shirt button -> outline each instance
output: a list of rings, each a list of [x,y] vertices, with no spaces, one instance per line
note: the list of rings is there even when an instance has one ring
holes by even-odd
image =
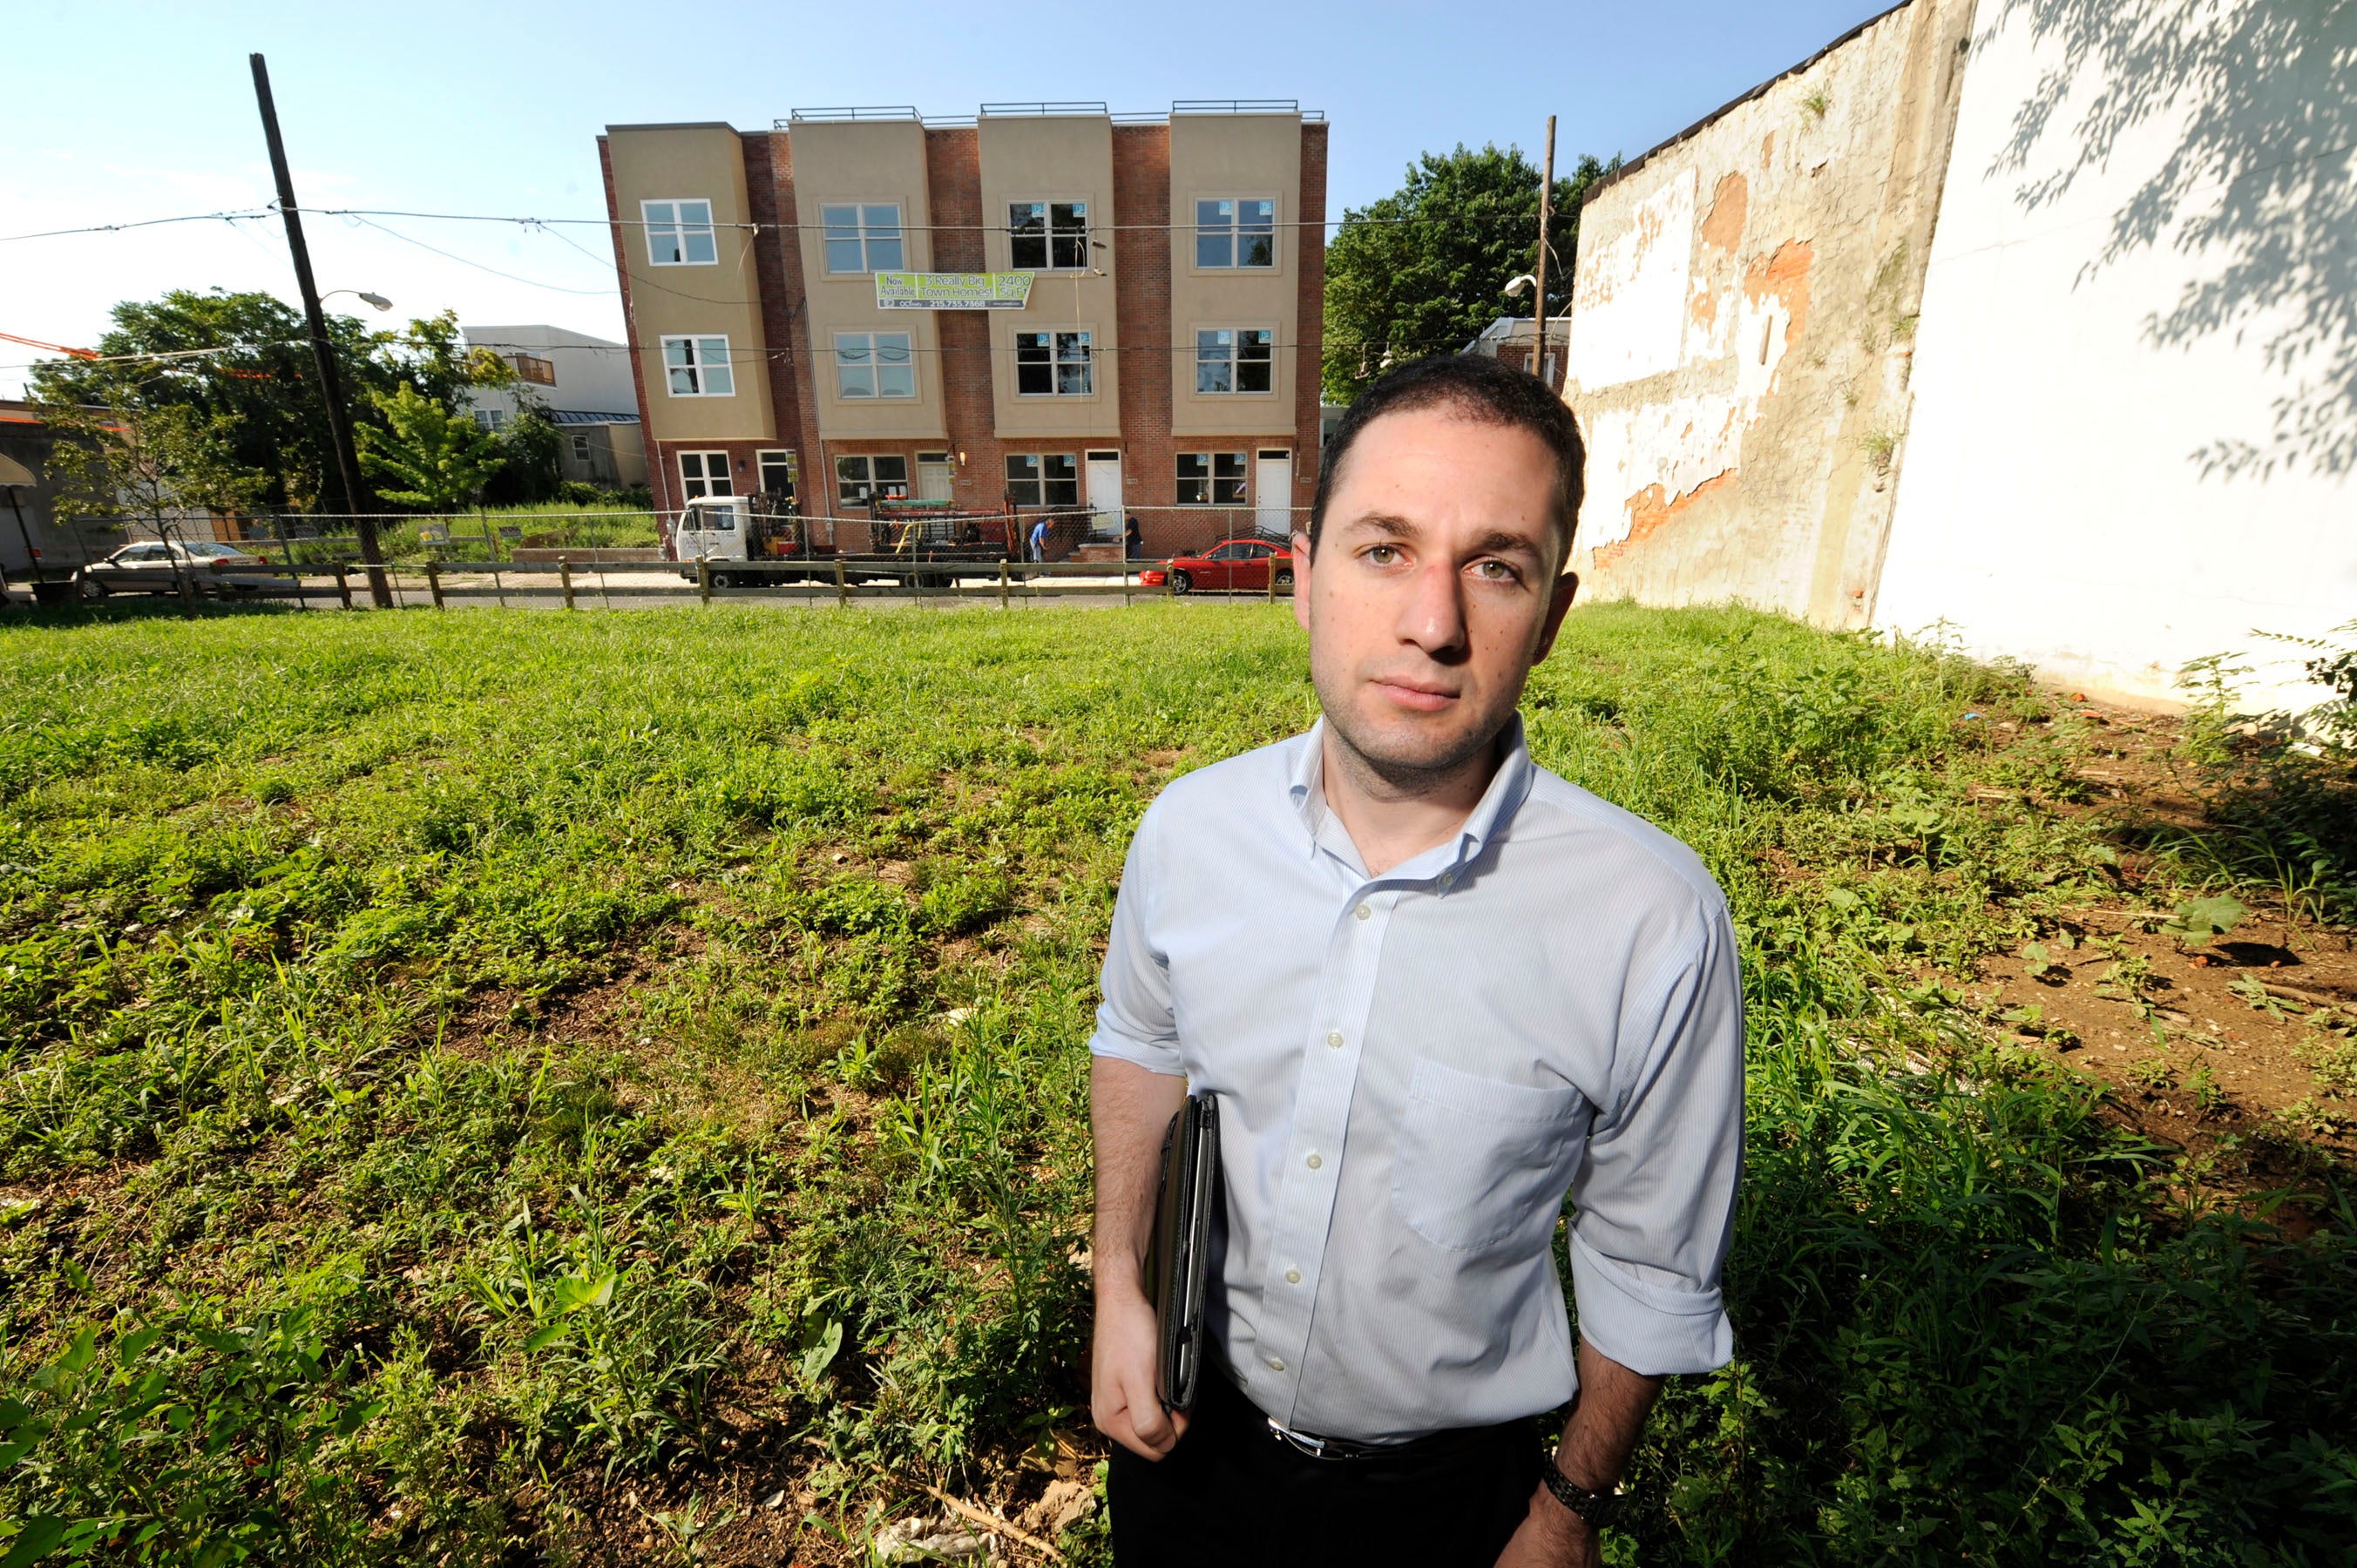
[[[1326,1042],[1330,1048],[1340,1049],[1344,1044],[1344,1037],[1340,1031],[1329,1031],[1326,1037]]]
[[[1267,1364],[1273,1371],[1282,1372],[1285,1369],[1285,1365],[1281,1359],[1270,1356],[1267,1359]]]
[[[1372,912],[1370,905],[1361,902],[1354,911],[1356,918],[1361,921],[1370,919]]]
[[[1289,1269],[1285,1275],[1286,1283],[1298,1285],[1302,1278],[1299,1269]]]
[[[1307,1164],[1309,1168],[1314,1170],[1322,1167],[1322,1157],[1314,1152],[1307,1156]]]

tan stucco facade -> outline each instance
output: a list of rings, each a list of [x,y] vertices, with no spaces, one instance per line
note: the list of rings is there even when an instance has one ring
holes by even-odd
[[[828,439],[946,438],[939,337],[931,311],[877,309],[872,274],[827,272],[822,209],[829,205],[896,203],[901,211],[904,270],[931,271],[932,248],[924,127],[915,121],[794,121],[788,131],[801,228],[798,239],[807,294],[810,350],[820,434]],[[909,333],[917,392],[914,399],[845,399],[840,396],[834,349],[837,333]]]
[[[753,232],[740,226],[748,221],[748,200],[741,137],[726,124],[609,126],[607,138],[618,214],[624,221],[622,252],[628,274],[631,340],[644,375],[651,440],[768,440],[775,435],[775,420],[764,363],[768,348],[762,326]],[[644,200],[707,199],[712,203],[716,261],[710,264],[652,264],[641,217]],[[665,336],[717,334],[728,338],[734,392],[728,396],[672,396],[663,367],[662,341]]]
[[[1009,205],[1017,201],[1086,201],[1092,266],[1039,273],[1025,310],[993,313],[989,323],[996,433],[1003,438],[1066,437],[1107,441],[1118,439],[1120,354],[1116,335],[1115,274],[1121,242],[1112,221],[1114,188],[1111,121],[1108,115],[983,115],[977,126],[987,266],[994,271],[1013,270],[1012,240],[1006,230]],[[1089,331],[1093,359],[1092,394],[1019,397],[1016,374],[1017,333],[1073,329]]]
[[[1287,346],[1300,343],[1298,195],[1300,188],[1301,128],[1298,114],[1174,114],[1169,126],[1171,310],[1169,366],[1173,435],[1253,436],[1292,429],[1298,354]],[[1195,203],[1222,198],[1275,199],[1275,265],[1267,269],[1205,268],[1196,265]],[[1197,330],[1223,328],[1272,329],[1275,334],[1275,371],[1270,393],[1198,394],[1193,346]]]

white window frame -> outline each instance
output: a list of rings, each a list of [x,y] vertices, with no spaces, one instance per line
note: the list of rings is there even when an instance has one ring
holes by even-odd
[[[1176,504],[1181,506],[1233,507],[1250,506],[1251,451],[1223,451],[1179,452],[1173,455]],[[1203,476],[1190,478],[1178,467],[1189,458],[1201,459],[1204,465]],[[1232,476],[1221,476],[1219,469],[1222,458],[1234,458],[1238,472]],[[1203,499],[1187,499],[1185,488],[1192,483],[1204,486]],[[1222,499],[1219,489],[1222,483],[1233,483],[1237,488],[1234,499]]]
[[[1084,467],[1078,454],[1069,452],[1028,453],[1005,453],[1006,494],[1017,508],[1028,506],[1048,510],[1077,510],[1083,505]],[[1047,499],[1049,486],[1069,484],[1072,487],[1072,499],[1067,502]],[[1037,478],[1016,478],[1011,465],[1028,460],[1037,467]],[[1067,476],[1049,478],[1046,466],[1051,461],[1061,461],[1070,468]],[[1017,494],[1017,485],[1037,486],[1033,499],[1025,500]]]
[[[664,335],[661,339],[662,366],[667,394],[675,397],[734,397],[733,362],[726,336],[720,334]],[[687,373],[694,390],[680,392],[675,378],[681,371]],[[684,360],[673,360],[673,345],[685,345]],[[726,384],[717,389],[712,384],[716,381]]]
[[[823,201],[818,205],[821,259],[823,274],[832,277],[868,276],[878,271],[912,271],[905,203],[898,199],[839,199]],[[893,211],[892,235],[901,252],[898,263],[878,267],[869,248],[879,242],[870,230],[868,215],[872,209],[888,208]],[[860,245],[861,267],[838,270],[831,247],[841,242],[836,235],[839,227],[828,214],[848,209],[856,214],[856,242]]]
[[[834,461],[837,506],[872,505],[877,490],[897,484],[904,499],[913,489],[913,466],[906,453],[837,454]],[[898,481],[877,478],[874,465],[879,460],[896,461],[901,465],[901,477]],[[846,475],[845,465],[857,464],[864,477],[855,479]],[[853,486],[864,487],[868,492],[865,498],[856,498],[845,493]]]
[[[591,460],[594,449],[591,438],[586,432],[576,431],[570,435],[569,446],[575,461],[587,463]]]
[[[716,228],[712,217],[712,201],[703,198],[645,199],[640,203],[650,266],[718,265]],[[699,259],[693,253],[696,238],[701,238],[713,254]],[[685,209],[701,208],[702,221],[692,220]],[[662,252],[667,247],[673,253],[667,256]],[[659,218],[657,209],[667,209]]]
[[[736,492],[734,487],[734,460],[727,451],[721,449],[678,450],[675,455],[683,499],[703,496],[733,496]],[[720,471],[716,481],[725,489],[711,489],[716,480],[710,471],[710,461],[715,458],[720,459]],[[696,458],[704,472],[695,476],[689,476],[686,460],[691,457]]]
[[[1281,269],[1280,232],[1283,225],[1281,199],[1273,194],[1232,193],[1193,197],[1190,207],[1191,270],[1199,273],[1273,274]],[[1269,206],[1268,261],[1262,264],[1248,264],[1240,261],[1243,234],[1261,231],[1244,229],[1243,203],[1265,202]],[[1206,263],[1202,258],[1202,240],[1211,234],[1225,234],[1231,242],[1230,260],[1224,263]],[[1203,207],[1222,201],[1234,207],[1224,225],[1205,224]]]
[[[1016,331],[1013,340],[1016,396],[1026,399],[1092,398],[1096,395],[1094,378],[1095,360],[1092,327],[1079,324],[1061,326],[1044,325],[1037,328]],[[1049,388],[1044,392],[1025,392],[1022,385],[1026,349],[1025,338],[1046,338]],[[1065,390],[1063,371],[1075,364],[1080,369],[1082,384],[1078,390]],[[1066,358],[1069,349],[1078,347],[1078,360]],[[1077,338],[1077,346],[1066,341]]]
[[[1084,272],[1091,266],[1091,199],[1083,196],[1008,199],[1008,263],[1012,270],[1059,273]],[[1017,232],[1014,220],[1014,208],[1037,206],[1043,209],[1046,263],[1035,267],[1016,257]],[[1077,235],[1077,260],[1067,264],[1056,262],[1058,238],[1069,238]],[[1054,209],[1060,206],[1078,207],[1080,214],[1078,230],[1057,227]]]
[[[1276,395],[1276,327],[1270,325],[1233,326],[1224,325],[1196,327],[1194,358],[1196,370],[1193,395],[1211,397],[1245,397],[1272,396]],[[1243,344],[1241,340],[1243,334],[1257,332],[1266,337],[1268,354],[1265,361],[1267,371],[1268,386],[1258,391],[1241,388]],[[1223,364],[1228,367],[1230,385],[1223,389],[1204,389],[1201,373],[1207,364]],[[1205,360],[1203,338],[1211,334],[1227,333],[1231,338],[1224,359]]]
[[[497,434],[504,428],[509,417],[507,410],[494,408],[476,407],[472,412],[474,420],[480,428]]]
[[[915,400],[920,394],[913,333],[871,330],[834,333],[834,395],[837,401],[846,403],[895,402]],[[884,366],[880,339],[898,338],[906,356],[904,364],[908,379],[908,391],[887,392],[882,390]],[[874,389],[866,392],[850,392],[847,372],[865,370]],[[867,357],[863,360],[846,360],[845,353],[854,339],[862,346],[849,351]]]

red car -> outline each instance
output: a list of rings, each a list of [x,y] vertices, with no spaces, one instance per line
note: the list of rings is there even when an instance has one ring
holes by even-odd
[[[1174,593],[1184,594],[1195,589],[1268,591],[1272,569],[1278,589],[1290,589],[1295,578],[1289,549],[1262,538],[1238,538],[1225,541],[1203,554],[1176,557],[1165,565],[1147,567],[1139,574],[1142,585],[1152,586],[1168,585]]]

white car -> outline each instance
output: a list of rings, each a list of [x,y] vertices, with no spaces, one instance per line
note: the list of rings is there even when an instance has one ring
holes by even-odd
[[[210,541],[136,541],[82,568],[85,591],[99,597],[116,593],[178,594],[182,577],[186,577],[193,593],[253,592],[270,585],[275,579],[260,572],[243,570],[266,566],[264,558]]]

